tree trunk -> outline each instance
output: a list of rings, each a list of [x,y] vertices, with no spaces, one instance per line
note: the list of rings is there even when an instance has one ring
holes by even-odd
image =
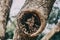
[[[47,21],[48,17],[49,16],[50,12],[55,1],[55,0],[26,0],[25,4],[24,5],[21,9],[21,11],[19,13],[17,17],[17,26],[15,30],[14,37],[13,37],[13,40],[36,40],[36,38],[44,29],[46,25],[46,21]],[[33,15],[32,17],[31,15]],[[34,19],[37,18],[37,19]],[[26,30],[28,30],[26,31]],[[27,32],[27,31],[29,31]],[[30,17],[29,16],[30,16]],[[30,21],[31,20],[31,21]],[[28,25],[28,26],[27,25]],[[24,28],[25,27],[25,28]],[[32,31],[31,31],[32,30]],[[28,38],[27,37],[28,37]]]
[[[5,36],[6,27],[9,17],[10,8],[12,3],[12,0],[0,0],[0,39],[3,40]]]

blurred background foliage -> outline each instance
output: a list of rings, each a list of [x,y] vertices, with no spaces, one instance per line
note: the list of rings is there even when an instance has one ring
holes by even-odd
[[[59,19],[60,21],[60,0],[56,0],[55,4],[54,4],[51,12],[48,18],[46,27],[44,31],[37,37],[37,40],[39,40],[46,34],[51,30],[58,21]],[[14,31],[14,30],[16,26],[16,17],[10,17],[12,21],[13,22],[9,21],[8,23],[6,31],[6,39],[8,40],[12,40],[14,33],[13,35]],[[50,40],[60,40],[60,33],[56,33]],[[12,5],[12,7],[13,7],[13,6]],[[20,10],[20,9],[19,8],[19,10]],[[15,15],[14,14],[14,16],[15,16]]]

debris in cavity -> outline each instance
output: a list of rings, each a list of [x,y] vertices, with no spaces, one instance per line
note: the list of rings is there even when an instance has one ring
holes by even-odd
[[[32,13],[30,13],[22,15],[22,18],[21,16],[18,22],[19,27],[22,33],[27,34],[31,34],[37,31],[40,25],[40,21],[38,16],[37,15]]]

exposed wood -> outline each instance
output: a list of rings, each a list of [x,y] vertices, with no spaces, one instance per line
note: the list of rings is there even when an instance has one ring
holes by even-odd
[[[5,36],[5,33],[7,22],[9,18],[9,14],[11,5],[12,4],[12,0],[0,0],[0,37],[2,40]]]

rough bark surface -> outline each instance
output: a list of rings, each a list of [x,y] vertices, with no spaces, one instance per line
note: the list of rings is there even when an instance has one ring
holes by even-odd
[[[0,0],[0,37],[2,40],[5,36],[5,33],[7,22],[9,18],[9,14],[11,5],[12,4],[12,0]]]
[[[17,18],[17,26],[14,33],[14,37],[13,37],[13,40],[36,40],[36,38],[44,29],[46,25],[46,22],[49,14],[50,14],[50,12],[55,1],[55,0],[26,0],[26,2],[25,2],[24,6],[21,8],[21,11],[19,13]],[[26,26],[26,25],[22,25],[22,23],[21,22],[24,22],[24,21],[21,21],[23,19],[23,17],[25,14],[27,15],[27,14],[31,14],[31,13],[34,14],[34,15],[37,14],[38,16],[35,17],[40,17],[38,18],[40,23],[42,24],[40,26],[38,26],[39,27],[38,30],[37,30],[34,33],[30,34],[25,31],[25,34],[24,31],[22,31],[23,29],[21,29],[22,28],[22,26],[24,27],[24,26]],[[31,27],[31,30],[33,30],[32,27],[30,26],[31,23],[30,22],[26,22],[29,26],[28,27]],[[32,20],[34,18],[33,16],[31,17]],[[33,22],[32,24],[36,25]],[[35,14],[31,12],[35,12]],[[30,20],[30,19],[27,19],[27,20]],[[34,21],[35,22],[35,20]],[[18,25],[18,24],[20,24]],[[27,16],[28,17],[28,16]],[[32,17],[33,17],[33,18]],[[25,18],[26,19],[26,18]],[[20,23],[19,22],[20,22]],[[34,27],[35,28],[35,27]],[[31,32],[30,33],[31,33]]]

